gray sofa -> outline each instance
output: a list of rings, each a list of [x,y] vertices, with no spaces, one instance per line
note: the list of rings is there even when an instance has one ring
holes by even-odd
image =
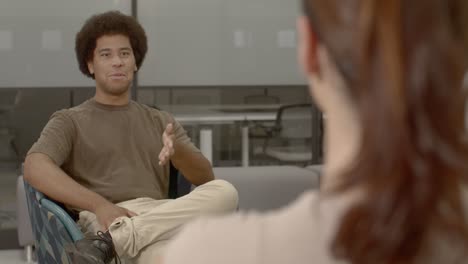
[[[261,211],[270,210],[282,207],[293,201],[303,192],[310,189],[318,188],[320,175],[319,170],[311,170],[304,168],[293,166],[261,166],[257,167],[222,167],[214,168],[215,178],[227,180],[235,186],[239,194],[239,209],[244,210],[256,210]]]

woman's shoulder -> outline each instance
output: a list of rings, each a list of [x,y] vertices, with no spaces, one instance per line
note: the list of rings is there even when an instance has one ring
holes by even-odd
[[[234,263],[257,263],[256,250],[261,242],[262,215],[253,212],[241,213],[220,217],[212,218],[200,218],[186,225],[183,229],[169,245],[166,252],[164,259],[165,264],[191,263],[195,264],[200,263],[223,263],[227,264]]]

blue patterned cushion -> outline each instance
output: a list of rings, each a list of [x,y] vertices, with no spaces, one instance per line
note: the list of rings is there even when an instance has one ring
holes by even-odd
[[[65,227],[57,217],[45,207],[41,206],[40,201],[43,197],[43,195],[35,190],[35,189],[25,182],[25,189],[28,203],[29,213],[31,220],[33,232],[35,240],[36,251],[39,264],[58,264],[62,263],[65,264],[72,263],[69,256],[65,250],[66,247],[73,246],[73,241]]]

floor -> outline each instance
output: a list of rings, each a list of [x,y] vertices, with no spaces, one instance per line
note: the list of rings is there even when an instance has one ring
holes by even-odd
[[[24,250],[0,250],[0,264],[27,264],[26,258],[25,255]],[[35,262],[28,262],[31,263],[37,263]]]

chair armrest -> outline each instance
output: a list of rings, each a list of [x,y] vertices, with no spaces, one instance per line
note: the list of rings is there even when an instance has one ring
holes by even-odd
[[[55,203],[44,197],[40,199],[40,204],[45,208],[55,215],[62,223],[65,227],[74,242],[75,241],[82,239],[84,237],[83,234],[77,225],[73,220],[68,213]]]
[[[25,190],[23,177],[21,174],[17,179],[16,197],[17,205],[16,210],[17,208],[17,220],[18,224],[17,227],[18,235],[18,239],[20,246],[26,246],[34,244],[34,238],[30,219],[28,209],[26,194],[26,190]]]

